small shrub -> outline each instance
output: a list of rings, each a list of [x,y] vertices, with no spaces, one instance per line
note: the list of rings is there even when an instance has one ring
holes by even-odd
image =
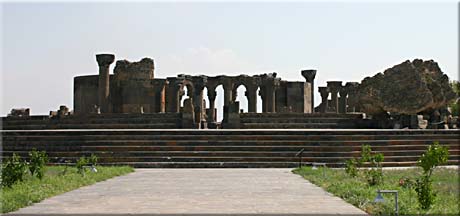
[[[382,183],[383,181],[383,173],[381,168],[372,168],[365,171],[365,176],[367,181],[370,186],[378,185]]]
[[[97,165],[98,157],[96,155],[92,154],[91,155],[88,160],[89,164],[93,165],[91,166],[95,166]]]
[[[45,151],[37,151],[34,149],[30,152],[29,153],[30,161],[29,165],[29,169],[32,176],[35,175],[40,179],[42,179],[45,171],[46,163],[49,161],[47,155]]]
[[[417,179],[415,185],[415,190],[417,194],[419,204],[421,209],[426,210],[430,209],[435,200],[436,194],[432,188],[432,180],[431,178],[433,170],[438,166],[444,164],[448,161],[449,152],[447,147],[440,146],[438,142],[434,142],[433,144],[429,146],[427,150],[421,157],[417,163],[423,170],[422,176]]]
[[[372,156],[370,146],[367,146],[368,150],[368,153],[367,160],[369,160],[364,162],[370,162],[372,168],[365,170],[365,175],[369,185],[373,186],[374,185],[378,185],[382,183],[383,183],[383,174],[382,167],[381,163],[384,161],[384,157],[382,153],[374,154]]]
[[[449,152],[447,147],[443,147],[439,145],[439,142],[434,142],[433,144],[429,146],[427,150],[421,157],[417,163],[417,165],[421,167],[423,169],[424,173],[430,176],[431,176],[433,170],[438,166],[444,164],[448,161]]]
[[[345,170],[348,175],[352,177],[356,177],[358,174],[358,170],[356,166],[357,166],[357,160],[354,158],[351,159],[346,161],[346,165]]]
[[[85,157],[83,156],[79,158],[76,163],[77,172],[80,174],[84,175],[85,167],[88,163],[88,159]]]
[[[376,154],[372,154],[372,148],[368,145],[362,145],[361,156],[359,159],[353,158],[346,161],[346,167],[345,169],[346,173],[352,177],[358,176],[360,172],[356,167],[362,167],[364,163],[370,163],[370,168],[362,171],[365,178],[370,186],[381,184],[383,181],[383,173],[381,164],[384,160],[384,155],[380,153]]]
[[[22,160],[20,156],[13,154],[12,158],[7,159],[4,165],[2,165],[2,185],[7,187],[11,187],[14,184],[19,181],[23,181],[23,177],[27,170],[27,166],[26,162]]]
[[[436,193],[433,191],[432,186],[432,180],[427,176],[423,175],[423,176],[417,179],[416,178],[415,190],[417,194],[418,200],[420,207],[424,210],[428,210],[432,205],[433,204],[436,197]]]

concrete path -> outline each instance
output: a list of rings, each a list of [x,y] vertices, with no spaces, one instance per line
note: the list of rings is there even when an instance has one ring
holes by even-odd
[[[290,169],[138,169],[133,173],[104,181],[57,196],[45,200],[32,206],[21,209],[13,214],[129,214],[267,214],[361,214],[366,214],[364,212],[303,179],[302,177],[291,173]]]

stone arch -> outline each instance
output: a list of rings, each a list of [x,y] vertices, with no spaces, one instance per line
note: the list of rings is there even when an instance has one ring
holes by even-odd
[[[263,111],[262,107],[263,103],[262,96],[261,98],[260,91],[260,87],[258,87],[256,91],[257,104],[256,105],[256,112],[258,113],[262,113]]]
[[[248,98],[247,93],[246,95],[247,90],[246,86],[244,84],[240,84],[242,85],[237,86],[234,91],[236,94],[234,98],[234,100],[239,102],[240,108],[240,110],[243,110],[243,112],[248,112]]]
[[[188,91],[190,96],[193,91],[194,87],[192,82],[181,77],[169,77],[168,79],[167,77],[166,98],[166,106],[167,112],[174,112],[172,113],[180,112],[181,102],[182,97],[184,94],[184,87],[187,86],[187,93]]]
[[[235,93],[235,100],[237,96],[238,96],[236,91],[241,85],[245,87],[246,90],[244,94],[245,94],[247,102],[247,111],[250,112],[257,112],[257,104],[259,103],[257,99],[258,95],[257,90],[259,88],[260,84],[260,80],[257,76],[253,76],[241,75],[237,77],[236,76],[234,85]]]
[[[217,122],[221,122],[223,119],[224,115],[223,110],[224,112],[224,89],[223,84],[219,84],[215,89],[216,93],[215,101],[216,115],[216,120]]]

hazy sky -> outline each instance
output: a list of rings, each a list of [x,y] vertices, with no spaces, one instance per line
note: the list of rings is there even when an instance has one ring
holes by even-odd
[[[114,53],[117,60],[124,59],[137,61],[144,57],[154,58],[156,66],[155,75],[158,79],[173,76],[181,73],[215,75],[257,74],[276,71],[282,79],[294,81],[304,81],[299,70],[311,68],[318,69],[315,86],[323,86],[330,80],[358,81],[406,60],[419,58],[436,60],[448,77],[458,80],[458,6],[456,2],[385,3],[341,2],[297,2],[293,3],[265,2],[187,3],[183,2],[167,3],[158,2],[124,3],[101,2],[97,3],[2,3],[2,64],[1,83],[3,94],[0,114],[5,115],[14,107],[30,107],[32,114],[45,114],[63,104],[73,108],[73,77],[98,73],[95,53]],[[315,96],[317,106],[320,99],[318,92]]]

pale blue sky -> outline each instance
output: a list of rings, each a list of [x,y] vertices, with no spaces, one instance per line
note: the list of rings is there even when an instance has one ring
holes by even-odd
[[[313,68],[318,70],[315,86],[323,86],[329,80],[358,81],[408,59],[420,58],[436,60],[448,77],[458,80],[458,6],[456,2],[387,3],[339,2],[307,2],[285,3],[280,2],[174,3],[149,2],[137,3],[56,3],[3,3],[2,20],[2,83],[3,98],[0,114],[5,115],[14,107],[30,107],[33,114],[45,114],[63,104],[73,107],[73,76],[98,73],[98,69],[94,54],[106,52],[115,54],[117,59],[139,60],[144,57],[154,58],[156,66],[155,77],[163,78],[183,73],[191,74],[224,75],[253,74],[276,71],[281,79],[304,81],[300,73],[301,69]],[[318,105],[320,97],[318,93],[315,98]]]

